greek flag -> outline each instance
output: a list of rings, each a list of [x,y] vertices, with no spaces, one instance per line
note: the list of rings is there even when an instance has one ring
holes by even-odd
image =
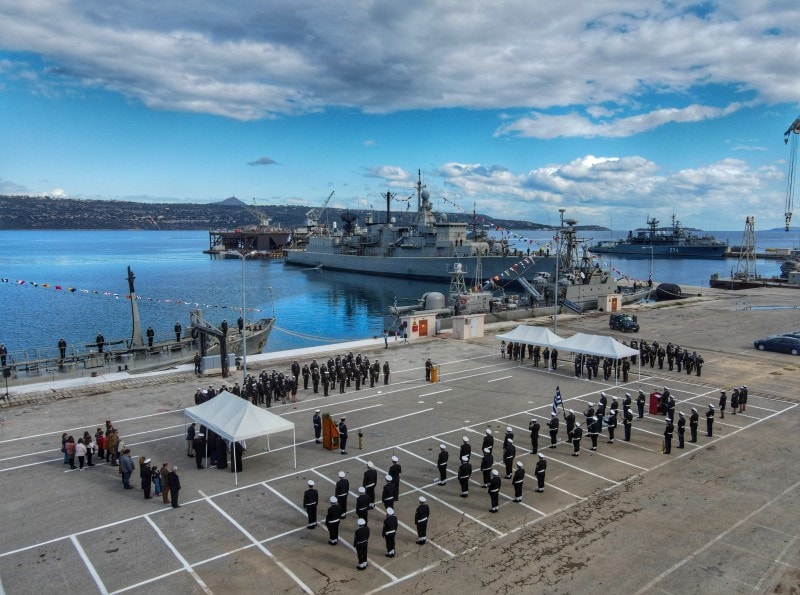
[[[557,386],[555,394],[553,401],[552,410],[552,415],[557,417],[558,413],[558,407],[561,406],[563,407],[563,403],[559,387]]]

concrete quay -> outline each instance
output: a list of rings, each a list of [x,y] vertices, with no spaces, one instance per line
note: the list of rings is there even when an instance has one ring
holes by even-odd
[[[272,592],[359,593],[479,592],[578,593],[600,588],[613,593],[797,593],[800,582],[800,481],[796,459],[800,357],[753,350],[753,338],[800,329],[798,292],[780,288],[728,292],[704,289],[700,297],[635,309],[641,328],[636,340],[671,342],[705,357],[702,377],[652,368],[633,369],[629,384],[578,379],[565,352],[555,373],[501,358],[495,334],[518,323],[491,325],[484,338],[458,342],[446,334],[411,342],[374,340],[248,358],[248,370],[288,370],[290,363],[351,351],[391,362],[390,384],[325,397],[300,389],[297,402],[270,409],[296,423],[297,468],[293,466],[291,435],[249,441],[237,487],[230,472],[196,468],[186,453],[183,413],[198,386],[221,385],[221,378],[197,379],[189,369],[157,374],[77,378],[11,387],[11,404],[0,410],[3,450],[0,460],[0,577],[5,593],[98,592],[263,592],[266,583]],[[556,386],[578,417],[602,390],[610,397],[668,387],[687,416],[692,406],[702,415],[698,442],[662,455],[663,416],[649,415],[634,421],[632,441],[608,443],[605,430],[594,453],[584,438],[580,457],[572,457],[561,425],[558,447],[550,450],[544,426],[538,443],[548,462],[545,492],[536,494],[528,423],[535,414],[545,426]],[[369,460],[379,469],[379,491],[393,454],[402,466],[397,557],[387,559],[380,531],[385,514],[380,503],[370,513],[369,567],[356,571],[354,497],[350,498],[338,545],[329,547],[324,526],[310,532],[300,506],[307,479],[315,480],[323,518],[339,470],[345,471],[354,494]],[[179,465],[182,485],[180,510],[143,497],[140,490],[123,490],[116,469],[106,465],[71,472],[61,461],[60,434],[92,432],[110,418],[134,453]],[[497,468],[502,470],[498,447],[509,426],[526,474],[522,503],[513,502],[510,480],[503,480],[499,513],[489,513],[489,498],[474,471],[468,498],[460,498],[455,475],[458,447],[466,435],[477,453],[486,427],[494,430]],[[347,456],[323,449],[312,440],[311,416],[317,407],[337,419],[346,415],[351,435]],[[713,437],[706,437],[703,414],[709,403],[717,404],[719,391],[744,384],[750,389],[746,412],[715,419]],[[608,315],[558,316],[558,334],[603,333],[625,340],[633,337],[608,332]],[[427,545],[416,545],[413,516],[419,495],[425,495],[431,510]],[[446,486],[434,481],[440,443],[451,453]],[[429,357],[440,366],[440,383],[424,382],[424,361]],[[364,433],[363,449],[358,446],[357,430]]]

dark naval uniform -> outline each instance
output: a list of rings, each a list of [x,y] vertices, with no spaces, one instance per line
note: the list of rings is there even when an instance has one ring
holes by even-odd
[[[317,524],[318,491],[311,485],[304,493],[303,502],[303,506],[306,510],[308,518],[307,528],[314,529]]]
[[[390,476],[387,476],[386,483],[383,488],[382,493],[382,502],[385,508],[393,507],[395,499],[395,486]]]
[[[414,520],[417,530],[418,537],[416,541],[417,544],[422,545],[426,543],[427,537],[427,527],[429,516],[429,507],[426,503],[426,499],[420,496],[419,501],[420,503],[415,512]]]
[[[490,498],[490,512],[494,513],[498,511],[499,501],[499,495],[501,484],[501,479],[497,470],[493,470],[491,478],[488,485],[488,491]]]
[[[370,506],[369,496],[366,493],[363,487],[359,491],[359,495],[356,499],[356,512],[357,518],[363,518],[364,520],[368,520],[368,513]]]
[[[516,454],[516,448],[511,439],[509,439],[505,446],[503,455],[503,459],[505,466],[506,476],[505,474],[506,479],[510,479],[512,474],[513,469],[513,465]]]
[[[579,456],[580,448],[580,443],[582,438],[583,432],[579,424],[574,427],[572,432],[570,438],[573,444],[574,451],[572,456]]]
[[[458,479],[460,483],[461,491],[460,497],[467,497],[469,490],[469,482],[472,472],[472,467],[467,457],[462,457],[462,462],[458,471]]]
[[[685,428],[686,421],[684,415],[681,413],[679,413],[679,417],[677,425],[678,435],[678,448],[683,450],[684,446],[684,442]]]
[[[321,443],[320,436],[321,438],[322,425],[322,421],[318,411],[314,413],[312,421],[315,437],[315,443]]]
[[[368,549],[368,542],[370,534],[369,527],[365,524],[359,524],[354,536],[354,545],[356,550],[358,562],[357,569],[362,570],[367,567]]]
[[[537,480],[537,492],[543,492],[545,484],[545,476],[546,472],[547,464],[546,460],[540,455],[540,457],[536,465],[535,469],[535,473]]]
[[[377,481],[377,472],[373,467],[369,466],[365,472],[364,472],[362,484],[369,499],[370,504],[370,508],[374,508],[375,496],[375,489]]]
[[[517,464],[517,468],[515,472],[512,480],[512,484],[514,488],[514,502],[521,502],[523,484],[525,476],[525,471],[520,460]]]
[[[398,524],[397,516],[387,514],[387,516],[383,522],[382,535],[384,537],[387,551],[386,553],[386,557],[395,557],[395,541]]]
[[[326,516],[325,523],[329,532],[329,544],[334,545],[338,542],[339,525],[341,520],[342,513],[342,509],[336,501],[335,503],[336,497],[331,497],[331,506],[329,506]]]
[[[690,442],[693,443],[697,442],[697,433],[699,418],[697,411],[693,407],[690,417],[689,426],[690,424]]]
[[[671,454],[671,445],[673,434],[674,428],[673,424],[671,420],[667,419],[666,427],[664,431],[664,454]]]
[[[713,436],[713,426],[714,418],[715,414],[713,405],[709,405],[709,407],[706,413],[707,433],[708,438]]]
[[[624,410],[623,424],[624,430],[624,441],[630,441],[631,435],[631,430],[633,418],[632,410],[628,408]]]
[[[557,415],[554,415],[549,422],[548,425],[551,441],[550,448],[556,448],[558,430],[559,426],[559,419]]]
[[[531,442],[531,450],[532,454],[538,454],[538,445],[540,426],[538,420],[534,418],[529,422],[529,426]]]
[[[446,480],[447,470],[447,466],[449,458],[449,454],[444,448],[440,448],[440,451],[438,456],[437,465],[439,471],[440,479],[440,485],[444,485]]]
[[[481,461],[480,471],[482,472],[483,476],[483,487],[487,487],[490,481],[491,477],[494,460],[492,455],[488,448],[487,448],[483,457]]]
[[[349,491],[349,481],[340,475],[340,479],[335,483],[335,495],[342,510],[341,518],[345,518],[347,509],[347,499]]]

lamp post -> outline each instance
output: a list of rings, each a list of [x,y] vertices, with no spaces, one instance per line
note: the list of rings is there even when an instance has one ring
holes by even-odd
[[[650,263],[650,270],[648,282],[648,289],[652,290],[653,279],[654,269],[654,253],[653,246],[642,246],[642,249],[649,249],[651,254]],[[650,296],[650,291],[648,293],[648,301]]]
[[[557,318],[559,306],[558,304],[559,292],[559,280],[560,258],[560,249],[563,232],[564,216],[565,208],[559,208],[560,218],[560,227],[556,247],[557,255],[554,288],[554,334],[557,334]]]
[[[227,254],[235,255],[241,258],[242,264],[242,314],[241,314],[243,322],[242,333],[242,355],[243,377],[242,385],[243,387],[247,376],[247,349],[246,326],[246,296],[245,273],[245,259],[249,256],[253,256],[258,253],[255,251],[248,252],[238,251],[228,251]]]

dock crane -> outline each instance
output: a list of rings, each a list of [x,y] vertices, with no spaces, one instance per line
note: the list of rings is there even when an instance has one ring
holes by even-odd
[[[796,172],[797,153],[798,143],[798,135],[800,135],[800,117],[797,117],[784,133],[784,143],[790,145],[789,165],[785,209],[785,230],[789,232],[793,206],[793,200]]]
[[[320,207],[314,208],[310,210],[306,213],[306,224],[310,230],[316,227],[318,227],[323,214],[326,210],[329,202],[334,194],[335,190],[331,192]]]

